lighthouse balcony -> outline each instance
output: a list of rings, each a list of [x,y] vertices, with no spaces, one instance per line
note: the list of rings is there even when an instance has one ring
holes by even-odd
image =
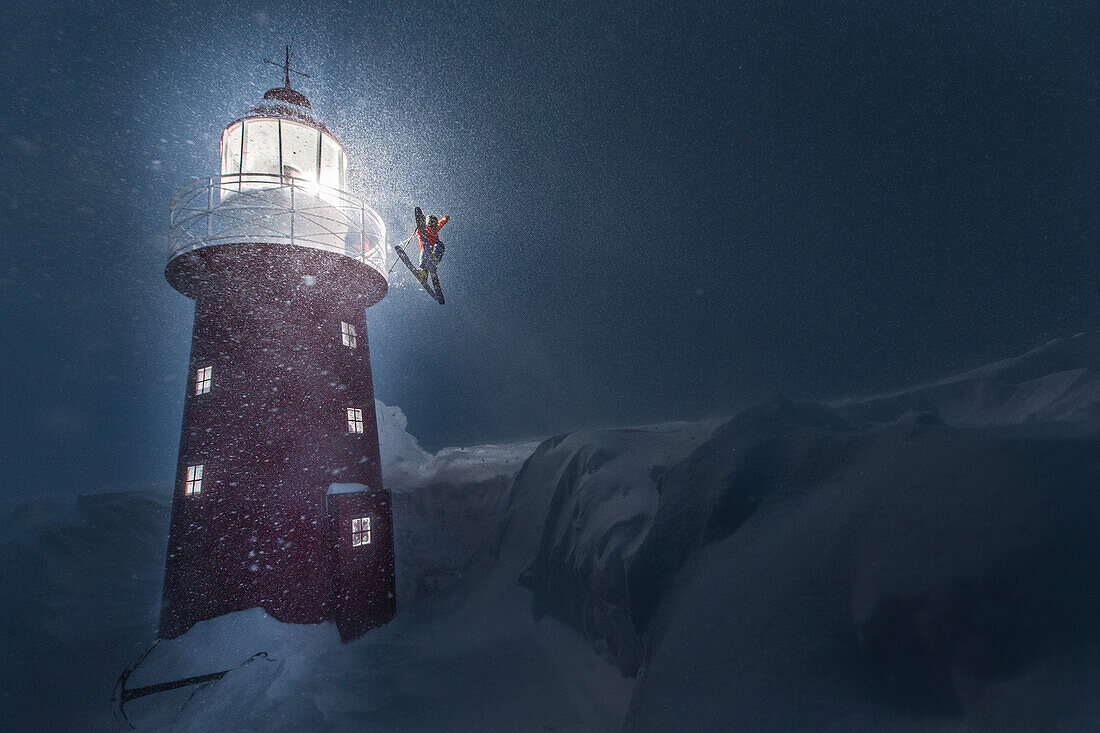
[[[369,265],[386,279],[385,226],[378,214],[360,200],[343,191],[295,176],[289,170],[287,175],[240,173],[216,176],[196,181],[177,192],[170,204],[169,261],[200,248],[236,244],[281,244],[326,251],[343,255]]]

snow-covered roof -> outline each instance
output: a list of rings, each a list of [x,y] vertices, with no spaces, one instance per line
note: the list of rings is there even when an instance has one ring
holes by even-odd
[[[327,491],[327,495],[345,494],[371,491],[367,485],[359,483],[331,483]]]
[[[333,134],[316,116],[308,99],[301,93],[288,87],[280,87],[269,90],[265,94],[262,102],[236,118],[227,128],[244,119],[259,117],[271,117],[287,119],[308,125],[320,130],[331,137],[336,138]]]

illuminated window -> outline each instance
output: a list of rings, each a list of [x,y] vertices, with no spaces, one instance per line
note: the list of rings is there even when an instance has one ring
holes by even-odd
[[[280,120],[271,118],[255,118],[244,121],[242,168],[242,174],[258,174],[277,175],[281,172],[280,137]],[[262,183],[259,187],[268,187],[270,183]]]
[[[356,348],[357,344],[357,333],[355,327],[351,324],[345,322],[341,322],[342,344],[351,348]]]
[[[212,385],[212,367],[204,367],[197,370],[196,374],[195,389],[195,394],[200,395],[210,392]]]
[[[185,487],[185,495],[190,496],[195,496],[200,494],[202,489],[204,467],[203,463],[198,465],[188,466],[186,476]]]
[[[237,122],[224,131],[222,141],[222,174],[229,177],[223,181],[223,193],[275,186],[275,181],[264,178],[280,176],[297,178],[334,189],[343,189],[346,176],[346,155],[338,143],[329,135],[312,126],[285,119],[259,117]]]
[[[233,176],[225,179],[223,183],[226,187],[223,191],[223,197],[226,190],[240,190],[240,178],[243,147],[243,123],[239,122],[226,129],[223,134],[222,151],[222,176]]]
[[[321,132],[316,128],[287,120],[280,120],[281,163],[285,168],[293,168],[292,177],[316,183],[318,179],[321,151]]]
[[[364,433],[364,426],[362,410],[357,408],[348,408],[347,411],[348,433]]]
[[[338,189],[343,189],[345,180],[346,156],[338,144],[329,135],[321,134],[322,148],[320,166],[320,176],[319,183],[323,186]]]
[[[371,543],[371,517],[352,518],[352,546],[355,547]]]

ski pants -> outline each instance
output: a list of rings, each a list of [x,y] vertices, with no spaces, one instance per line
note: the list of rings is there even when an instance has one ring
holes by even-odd
[[[434,258],[427,255],[431,251],[431,247],[422,247],[420,253],[419,268],[427,270],[432,275],[436,275],[436,263],[442,260],[445,247],[442,241],[438,241],[434,247]]]

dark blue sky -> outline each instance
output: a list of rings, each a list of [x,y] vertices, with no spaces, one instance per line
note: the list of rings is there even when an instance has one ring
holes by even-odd
[[[349,150],[353,190],[383,215],[394,243],[406,237],[412,205],[451,215],[444,278],[449,304],[440,309],[402,274],[387,299],[367,313],[377,395],[408,413],[411,431],[430,447],[551,434],[565,429],[723,414],[780,391],[797,398],[823,398],[899,387],[1014,353],[1097,324],[1100,311],[1098,217],[1100,190],[1100,16],[1095,3],[829,3],[559,3],[106,3],[106,7],[17,0],[0,43],[3,158],[0,167],[1,485],[12,495],[169,484],[173,474],[185,383],[192,305],[163,281],[168,200],[180,186],[217,172],[219,131],[280,79],[263,61],[294,34],[299,64],[318,78],[299,85]]]

